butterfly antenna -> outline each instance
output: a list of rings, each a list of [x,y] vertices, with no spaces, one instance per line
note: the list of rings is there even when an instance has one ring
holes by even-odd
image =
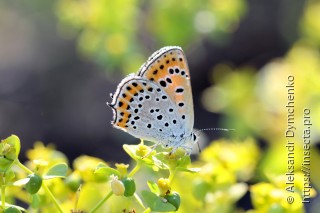
[[[197,130],[197,132],[208,131],[235,131],[235,129],[231,129],[219,128],[207,128],[203,129]],[[197,141],[197,145],[198,145],[199,152],[201,152],[201,150],[200,146],[199,141]]]
[[[231,129],[219,128],[204,128],[206,129],[202,129],[198,130],[199,132],[204,131],[235,131],[235,129]]]

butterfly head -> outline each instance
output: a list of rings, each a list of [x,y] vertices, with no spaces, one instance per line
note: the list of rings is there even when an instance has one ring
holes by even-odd
[[[183,144],[180,145],[176,148],[180,147],[183,148],[186,152],[186,154],[190,155],[192,151],[193,147],[195,143],[198,143],[198,136],[196,132],[191,132],[191,134],[185,137],[183,141]],[[198,145],[199,147],[199,144]]]

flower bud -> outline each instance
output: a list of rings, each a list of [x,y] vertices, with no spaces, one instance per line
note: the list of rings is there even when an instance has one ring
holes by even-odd
[[[176,212],[179,208],[180,204],[180,196],[177,192],[173,192],[171,193],[164,196],[166,197],[164,197],[168,202],[169,203],[176,207]]]
[[[111,179],[112,179],[111,182],[111,187],[113,194],[118,195],[116,196],[120,196],[124,195],[125,189],[125,187],[123,183],[119,180],[118,181],[118,177],[116,176],[112,176]]]
[[[149,154],[150,150],[151,149],[147,146],[143,144],[139,144],[137,149],[136,151],[136,155],[140,157],[144,157]]]
[[[30,194],[34,194],[38,192],[41,187],[42,183],[42,177],[37,174],[30,174],[29,176],[28,174],[29,181],[27,182],[25,187],[28,193],[29,192]]]
[[[125,177],[127,178],[122,179],[123,185],[124,183],[125,189],[124,196],[128,197],[133,195],[135,193],[136,189],[136,187],[134,179],[129,177]]]
[[[121,177],[125,177],[127,174],[127,170],[129,166],[130,165],[121,163],[120,164],[116,163],[115,165],[118,171],[120,172],[121,176]]]
[[[160,190],[160,196],[163,196],[169,193],[170,193],[171,187],[170,188],[170,183],[169,179],[164,178],[160,178],[157,183],[158,186]]]

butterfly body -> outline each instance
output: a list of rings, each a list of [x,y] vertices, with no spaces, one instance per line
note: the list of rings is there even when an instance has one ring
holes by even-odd
[[[180,47],[165,47],[151,55],[147,62],[142,66],[136,75],[132,74],[123,79],[118,86],[110,106],[112,107],[114,115],[113,126],[129,133],[133,136],[160,144],[166,147],[173,147],[173,151],[180,147],[184,148],[190,154],[193,144],[197,141],[197,137],[193,130],[193,125],[194,119],[192,93],[191,90],[189,69],[187,63],[185,55]]]

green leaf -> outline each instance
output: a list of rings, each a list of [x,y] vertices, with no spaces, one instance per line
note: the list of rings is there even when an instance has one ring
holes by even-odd
[[[11,206],[11,207],[6,208],[4,211],[4,213],[21,213],[21,211],[17,208]]]
[[[186,168],[179,167],[175,168],[179,171],[182,171],[192,173],[197,173],[201,171],[201,168]]]
[[[43,179],[50,179],[59,177],[61,178],[65,178],[67,174],[68,167],[66,163],[59,163],[57,164],[56,164],[50,168],[48,172],[43,176]]]
[[[6,182],[13,180],[15,178],[15,174],[12,170],[8,170],[5,174]]]
[[[170,155],[166,152],[162,152],[154,155],[153,158],[155,165],[159,167],[161,169],[169,169],[174,170],[179,168],[181,170],[179,171],[195,172],[191,170],[189,171],[187,168],[187,166],[191,164],[191,160],[189,156],[188,155],[184,155],[180,157],[174,153],[175,154]]]
[[[25,208],[15,205],[7,203],[5,203],[5,207],[12,207],[18,209],[18,210],[26,212],[27,210]]]
[[[40,197],[38,194],[34,194],[33,193],[32,198],[31,206],[36,209],[37,208],[39,207],[41,202]]]
[[[157,184],[151,181],[148,181],[147,183],[150,190],[152,192],[156,194],[159,194],[160,192],[159,188]]]
[[[152,157],[153,160],[155,165],[161,169],[166,169],[166,170],[170,168],[169,165],[166,164],[167,160],[166,158],[166,154],[162,153],[159,153],[153,156]]]
[[[24,185],[29,182],[30,178],[25,178],[18,180],[13,183],[14,186],[20,186]]]
[[[5,172],[9,169],[13,162],[13,160],[10,160],[4,157],[5,156],[0,156],[0,172]]]
[[[180,167],[185,168],[192,163],[191,162],[190,156],[186,155],[182,157],[177,161],[177,167]]]
[[[104,175],[108,177],[112,175],[114,175],[118,177],[121,175],[119,171],[115,169],[105,165],[106,164],[99,164],[96,169],[95,168],[94,174],[100,174]]]
[[[65,183],[72,191],[76,192],[78,190],[82,180],[80,174],[78,172],[74,172],[72,173],[66,177],[65,182]]]
[[[161,212],[166,212],[175,211],[176,209],[176,207],[171,204],[167,202],[165,202],[165,199],[149,191],[142,191],[141,194],[144,200],[147,205],[152,211]]]
[[[136,145],[129,145],[125,144],[124,143],[123,148],[128,155],[133,159],[138,160],[136,159],[141,158],[135,154],[136,149]]]
[[[204,202],[205,197],[207,193],[207,192],[211,190],[211,185],[204,180],[202,179],[200,179],[195,181],[194,180],[192,193],[195,198],[199,200]]]

